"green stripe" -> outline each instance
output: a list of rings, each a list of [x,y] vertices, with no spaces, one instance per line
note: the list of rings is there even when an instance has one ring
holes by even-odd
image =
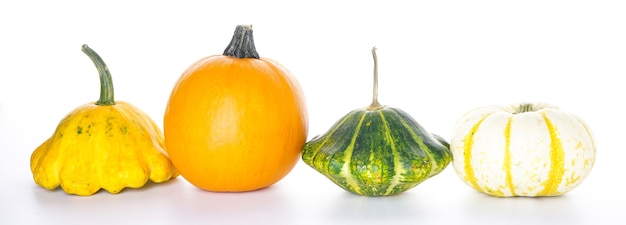
[[[334,133],[347,121],[353,116],[353,113],[349,113],[340,120],[335,123],[327,133],[319,137],[313,139],[304,145],[303,151],[302,160],[308,164],[312,165],[314,161],[317,161],[316,158],[319,154],[320,151],[325,144],[329,142]],[[323,140],[320,143],[319,140]]]
[[[355,148],[355,144],[360,132],[363,122],[366,117],[366,113],[363,113],[361,117],[355,130],[349,145],[345,150],[344,157],[343,156],[344,161],[343,166],[341,170],[341,174],[345,179],[347,186],[345,187],[350,189],[354,192],[360,194],[364,194],[361,189],[357,181],[353,176],[350,166],[352,158],[353,153]]]
[[[423,154],[429,157],[428,161],[432,164],[430,168],[428,178],[436,175],[445,169],[452,159],[452,154],[450,150],[429,133],[426,130],[404,111],[397,109],[393,109],[393,111],[400,119],[399,120],[405,128],[409,131],[414,142],[417,143]]]
[[[304,162],[334,182],[343,187],[347,185],[346,179],[341,173],[343,165],[345,164],[344,157],[345,150],[349,144],[356,128],[357,122],[362,112],[356,110],[349,113],[341,119],[336,122],[327,133],[319,137],[314,138],[310,141],[306,143],[303,149],[302,157]]]
[[[384,195],[390,195],[394,193],[394,188],[399,185],[402,181],[401,180],[403,175],[402,174],[406,172],[402,165],[400,158],[400,155],[396,148],[396,144],[391,134],[390,126],[385,118],[384,114],[383,114],[382,109],[379,114],[383,123],[383,126],[385,130],[385,139],[389,140],[393,158],[393,165],[394,175]]]
[[[387,131],[388,127],[381,114],[381,110],[374,110],[365,112],[363,123],[359,130],[359,134],[355,141],[355,147],[350,164],[351,173],[360,186],[363,195],[376,196],[384,195],[389,186],[391,185],[393,176],[397,173],[394,169],[394,147]]]

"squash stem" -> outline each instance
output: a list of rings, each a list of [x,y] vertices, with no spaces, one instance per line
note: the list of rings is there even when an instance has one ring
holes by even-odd
[[[528,112],[532,112],[534,107],[532,103],[523,103],[519,105],[519,106],[515,112],[515,114],[523,113]]]
[[[378,102],[378,69],[377,60],[376,47],[373,47],[371,51],[373,56],[374,64],[374,76],[373,93],[373,97],[372,102],[368,108],[366,109],[371,111],[374,110],[378,110],[384,107]]]
[[[100,96],[99,100],[94,104],[98,105],[105,106],[111,105],[115,105],[114,96],[114,91],[113,87],[112,78],[107,66],[99,55],[93,50],[84,43],[81,50],[88,56],[89,56],[92,61],[95,65],[99,73],[100,81]]]
[[[236,29],[230,43],[226,48],[223,55],[228,56],[239,58],[254,58],[258,59],[260,55],[256,52],[253,36],[253,32],[252,25],[237,25]]]

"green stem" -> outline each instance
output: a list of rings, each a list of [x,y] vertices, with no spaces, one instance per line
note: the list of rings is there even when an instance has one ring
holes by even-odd
[[[516,114],[528,112],[532,112],[534,107],[532,103],[524,103],[520,104],[515,113]]]
[[[377,60],[376,47],[373,47],[371,51],[373,56],[374,62],[374,77],[373,94],[373,98],[372,102],[368,108],[367,109],[371,111],[372,110],[377,110],[383,108],[383,107],[378,101],[378,69]]]
[[[230,43],[226,48],[223,55],[228,56],[239,58],[254,58],[258,59],[260,55],[256,52],[253,36],[253,32],[252,25],[237,25],[236,29]]]
[[[99,73],[101,90],[100,88],[100,97],[96,104],[97,105],[106,106],[111,105],[115,105],[114,96],[114,92],[112,80],[111,75],[106,65],[100,56],[94,51],[85,44],[82,45],[82,50],[93,62],[97,68]]]

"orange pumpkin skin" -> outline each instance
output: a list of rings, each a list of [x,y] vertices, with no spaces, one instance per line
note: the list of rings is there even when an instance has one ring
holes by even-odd
[[[289,173],[298,161],[302,148],[306,141],[308,130],[307,113],[303,93],[296,79],[283,67],[275,61],[265,58],[241,58],[224,55],[215,55],[201,59],[183,73],[171,94],[164,117],[164,131],[166,148],[173,164],[184,178],[197,187],[205,190],[219,192],[235,192],[250,191],[267,187],[279,181]]]

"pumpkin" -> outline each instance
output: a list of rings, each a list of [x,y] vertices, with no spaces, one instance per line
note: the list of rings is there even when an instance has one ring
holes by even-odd
[[[275,61],[268,58],[259,57],[253,39],[252,25],[238,25],[230,43],[222,55],[214,55],[203,58],[196,62],[181,75],[170,96],[164,117],[164,130],[166,146],[172,161],[185,179],[200,189],[217,192],[239,192],[255,190],[270,186],[285,177],[292,169],[298,160],[308,132],[307,112],[303,93],[298,82],[287,69]]]
[[[175,178],[178,174],[169,159],[164,149],[164,137],[160,129],[150,117],[139,109],[126,102],[114,100],[114,91],[110,72],[105,64],[98,54],[86,45],[82,45],[82,51],[90,57],[99,71],[101,90],[99,100],[79,106],[64,117],[58,125],[53,135],[37,148],[32,154],[30,160],[31,169],[35,183],[40,186],[47,189],[54,189],[60,186],[66,193],[84,196],[89,196],[102,189],[114,194],[119,192],[126,187],[137,188],[144,186],[148,180],[158,183]]]
[[[306,143],[303,149],[302,160],[308,165],[325,176],[340,187],[352,193],[365,196],[386,196],[399,194],[416,186],[425,180],[438,174],[450,163],[452,156],[447,143],[443,138],[429,133],[408,114],[400,109],[381,105],[377,100],[378,88],[378,81],[376,48],[372,48],[372,52],[374,59],[374,93],[372,103],[367,107],[353,110],[336,122],[325,134],[316,137]]]
[[[453,166],[458,175],[466,184],[480,192],[495,196],[558,196],[570,191],[580,184],[590,172],[594,164],[596,148],[593,136],[588,126],[577,116],[546,103],[523,103],[509,106],[496,106],[480,107],[465,114],[456,123],[451,140],[451,148],[453,155]]]

